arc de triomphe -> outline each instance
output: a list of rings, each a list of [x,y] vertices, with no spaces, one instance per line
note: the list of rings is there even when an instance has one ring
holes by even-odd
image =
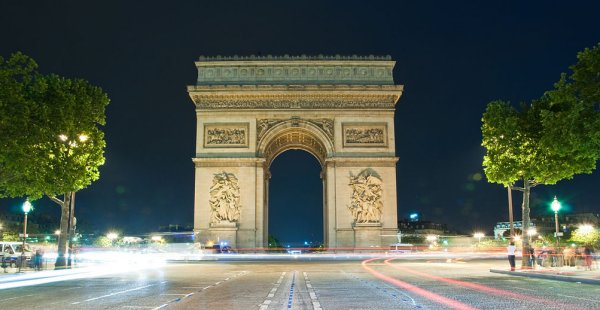
[[[396,242],[397,223],[396,164],[394,128],[395,105],[402,93],[404,86],[394,84],[393,74],[394,61],[389,57],[363,56],[274,56],[218,57],[200,57],[196,64],[198,76],[196,85],[188,86],[188,92],[196,107],[197,125],[196,155],[193,159],[195,170],[194,229],[200,241],[206,243],[226,242],[236,248],[258,248],[267,246],[268,236],[269,188],[270,165],[279,154],[291,149],[304,150],[316,157],[322,168],[324,245],[330,248],[358,248],[385,245]]]

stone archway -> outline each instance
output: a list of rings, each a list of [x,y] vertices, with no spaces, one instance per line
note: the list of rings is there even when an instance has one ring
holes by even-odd
[[[333,143],[325,130],[317,125],[330,120],[304,120],[296,118],[287,120],[259,120],[259,124],[263,124],[264,131],[259,140],[257,149],[258,155],[265,159],[264,167],[265,173],[264,185],[265,190],[263,207],[264,211],[263,228],[263,240],[268,240],[269,222],[269,210],[270,168],[273,161],[276,157],[287,150],[296,149],[306,151],[317,159],[321,167],[321,175],[323,191],[323,232],[324,244],[328,244],[326,213],[327,207],[326,192],[326,160],[333,151]],[[321,126],[326,129],[328,126]]]
[[[207,243],[225,242],[239,248],[260,248],[266,246],[268,229],[269,168],[273,160],[281,153],[291,149],[301,149],[313,155],[322,166],[324,237],[326,246],[330,248],[355,248],[379,246],[394,242],[397,228],[396,181],[396,162],[394,136],[394,108],[402,92],[402,86],[394,84],[392,74],[394,62],[387,57],[303,57],[268,57],[201,58],[196,64],[198,71],[197,84],[187,89],[196,106],[197,124],[195,194],[194,227],[200,241]]]

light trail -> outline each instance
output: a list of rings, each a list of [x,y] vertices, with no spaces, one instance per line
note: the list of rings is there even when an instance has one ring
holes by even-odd
[[[551,306],[559,306],[564,309],[583,309],[572,305],[565,304],[555,301],[551,301],[541,298],[529,295],[518,293],[474,283],[453,279],[437,276],[407,268],[392,264],[391,261],[398,259],[396,258],[392,258],[384,261],[385,264],[397,270],[427,278],[455,285],[460,286],[479,291],[505,297],[509,297],[518,300],[524,300],[535,303],[539,303]]]
[[[362,267],[374,276],[382,280],[408,290],[414,293],[422,296],[430,300],[444,305],[448,307],[454,309],[469,310],[478,309],[473,307],[456,300],[452,299],[442,296],[400,280],[394,278],[386,275],[375,270],[366,264],[381,258],[373,258],[371,259],[365,260],[361,263]]]

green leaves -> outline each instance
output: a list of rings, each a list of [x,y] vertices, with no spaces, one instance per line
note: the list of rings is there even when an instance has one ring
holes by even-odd
[[[14,55],[6,62],[0,59],[0,128],[2,134],[0,138],[0,196],[29,196],[34,199],[46,195],[53,196],[81,189],[100,177],[98,169],[104,162],[103,152],[106,144],[100,126],[105,124],[105,108],[109,101],[107,95],[99,88],[91,85],[84,80],[63,78],[56,75],[43,75],[36,71],[37,65],[28,57],[19,53]]]
[[[518,111],[508,103],[500,101],[490,102],[483,116],[482,132],[483,136],[482,144],[487,150],[483,163],[486,176],[490,182],[510,185],[521,179],[536,184],[554,184],[560,180],[572,178],[575,174],[590,173],[595,169],[597,161],[600,157],[600,111],[598,107],[600,98],[600,44],[593,48],[585,50],[578,55],[579,62],[570,68],[574,71],[571,75],[563,74],[552,90],[545,93],[540,99],[528,104],[522,104]]]

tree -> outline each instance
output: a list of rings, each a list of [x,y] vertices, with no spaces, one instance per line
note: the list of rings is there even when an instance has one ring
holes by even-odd
[[[9,86],[0,88],[0,130],[3,134],[1,139],[0,164],[1,169],[0,197],[13,197],[28,196],[32,199],[37,199],[45,195],[61,206],[61,217],[58,253],[56,264],[59,268],[65,266],[65,253],[67,241],[67,230],[72,197],[74,192],[86,187],[99,178],[99,168],[104,162],[105,141],[100,126],[105,124],[105,108],[109,101],[108,97],[99,87],[93,86],[81,79],[70,79],[51,74],[43,75],[36,71],[37,66],[32,59],[18,52],[5,62],[0,58],[0,80]]]
[[[569,241],[578,243],[590,246],[594,246],[600,239],[600,232],[596,231],[591,227],[580,227],[573,232]]]
[[[501,184],[523,192],[522,214],[524,231],[529,227],[529,197],[531,189],[540,184],[550,185],[565,179],[571,179],[575,174],[590,173],[595,169],[597,161],[600,157],[600,111],[598,107],[600,103],[600,43],[593,48],[584,50],[578,54],[578,63],[570,67],[572,74],[563,74],[552,90],[547,92],[539,99],[530,104],[522,103],[518,109],[503,101],[494,101],[489,103],[482,119],[482,145],[487,149],[483,161],[484,171],[489,182]],[[525,237],[523,241],[524,250],[529,244]],[[514,186],[518,182],[522,182],[522,187]]]

